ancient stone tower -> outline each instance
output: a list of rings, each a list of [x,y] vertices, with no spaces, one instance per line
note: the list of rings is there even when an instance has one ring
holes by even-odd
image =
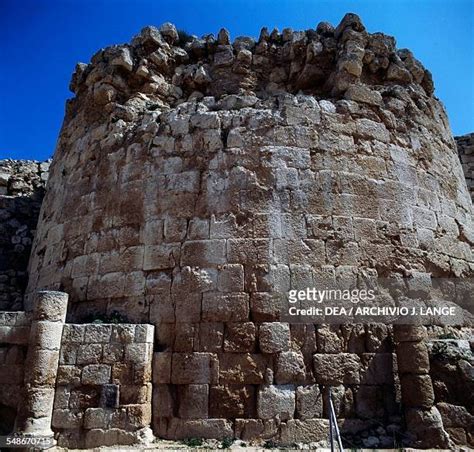
[[[304,32],[262,30],[258,41],[243,36],[232,43],[226,30],[199,39],[180,36],[172,25],[145,28],[130,44],[101,49],[88,64],[78,64],[70,86],[76,97],[68,101],[65,119],[54,158],[31,257],[26,308],[33,309],[35,292],[40,289],[60,290],[69,294],[68,322],[82,323],[96,316],[120,315],[128,321],[155,325],[152,424],[155,435],[167,438],[200,437],[229,437],[274,439],[285,443],[325,440],[328,426],[325,398],[329,386],[334,387],[343,430],[351,439],[364,430],[382,428],[370,444],[388,446],[394,433],[407,429],[411,444],[448,447],[451,441],[434,398],[423,327],[395,333],[385,324],[328,326],[282,322],[280,307],[290,289],[313,285],[322,277],[349,283],[362,274],[389,276],[466,277],[474,274],[472,206],[445,112],[433,93],[432,76],[408,50],[397,50],[394,39],[381,33],[368,34],[358,17],[349,13],[335,29],[326,22]],[[394,368],[395,348],[398,343],[398,367]]]

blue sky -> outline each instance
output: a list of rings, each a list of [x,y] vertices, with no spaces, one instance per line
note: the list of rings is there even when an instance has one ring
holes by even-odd
[[[474,132],[474,0],[468,0],[200,0],[48,0],[0,0],[0,158],[15,158],[46,159],[52,155],[63,118],[65,100],[72,96],[67,87],[76,62],[87,62],[100,47],[127,42],[146,25],[157,25],[169,21],[193,34],[217,33],[222,26],[230,30],[231,36],[248,35],[257,37],[262,26],[301,29],[315,28],[319,21],[328,21],[336,25],[347,11],[359,14],[370,33],[380,31],[395,36],[399,48],[409,47],[418,59],[433,73],[437,95],[446,105],[454,135]]]

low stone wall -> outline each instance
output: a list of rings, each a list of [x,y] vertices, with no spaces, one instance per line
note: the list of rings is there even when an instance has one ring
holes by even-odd
[[[149,428],[151,420],[151,398],[152,394],[151,377],[154,327],[150,325],[118,324],[66,324],[63,331],[61,352],[58,371],[52,425],[54,430],[59,432],[58,444],[65,447],[93,447],[102,445],[133,444],[151,435]]]
[[[45,184],[48,178],[49,162],[44,162],[13,160],[0,160],[0,310],[16,310],[23,309],[23,295],[27,282],[27,267],[40,209],[43,200]]]
[[[459,157],[461,161],[462,165],[468,188],[471,194],[471,197],[474,201],[474,133],[470,133],[462,136],[455,137],[456,142],[458,151]]]
[[[29,319],[24,312],[0,312],[0,435],[5,435],[12,432],[19,406],[21,402],[21,396],[23,388],[25,361],[30,330]]]

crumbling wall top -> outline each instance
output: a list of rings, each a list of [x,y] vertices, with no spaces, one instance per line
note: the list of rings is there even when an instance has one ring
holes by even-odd
[[[71,90],[90,107],[89,115],[113,114],[118,119],[126,119],[134,105],[145,100],[158,109],[171,107],[193,98],[198,99],[207,96],[221,97],[230,94],[253,94],[260,98],[282,93],[304,93],[323,98],[345,98],[377,104],[385,93],[389,93],[401,85],[431,96],[434,88],[431,75],[408,49],[397,50],[394,38],[380,33],[368,33],[358,16],[347,13],[336,28],[323,21],[315,29],[296,31],[286,27],[283,31],[262,29],[258,40],[248,37],[237,37],[232,43],[228,31],[221,28],[216,38],[212,33],[199,38],[178,31],[173,24],[167,23],[158,28],[147,26],[129,44],[108,47],[95,54],[89,64],[78,63],[70,85]],[[70,113],[75,111],[73,102],[70,106]]]

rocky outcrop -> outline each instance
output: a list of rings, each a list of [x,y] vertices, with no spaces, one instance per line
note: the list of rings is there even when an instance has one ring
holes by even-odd
[[[471,195],[471,199],[474,199],[474,133],[455,137],[456,142],[458,151],[459,157],[461,161],[467,184],[469,190]]]
[[[23,308],[23,296],[27,282],[27,266],[40,209],[44,194],[44,189],[48,176],[50,162],[42,162],[14,160],[0,160],[0,310],[18,310]]]

